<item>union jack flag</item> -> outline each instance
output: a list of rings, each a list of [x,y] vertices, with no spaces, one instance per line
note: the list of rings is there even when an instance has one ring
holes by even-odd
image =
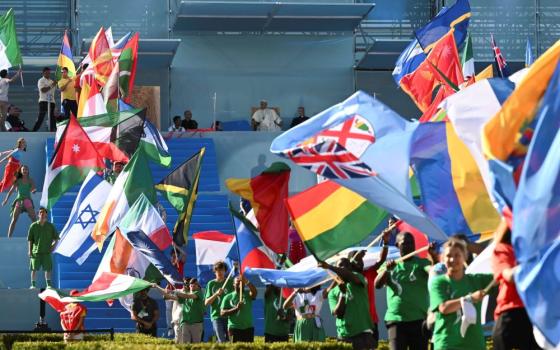
[[[372,169],[358,158],[336,142],[331,140],[327,140],[316,145],[304,146],[287,151],[285,155],[297,164],[308,169],[317,174],[332,179],[339,179],[362,178],[377,175]]]
[[[494,38],[492,34],[491,36],[491,43],[494,54],[495,60],[500,77],[505,78],[509,76],[510,75],[509,70],[507,66],[507,63],[501,52],[500,48],[498,47]]]

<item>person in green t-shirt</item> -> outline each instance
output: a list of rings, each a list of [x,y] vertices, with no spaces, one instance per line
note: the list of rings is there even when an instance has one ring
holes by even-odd
[[[352,348],[361,350],[366,349],[375,349],[375,344],[373,333],[373,323],[369,313],[369,300],[367,290],[367,283],[363,275],[352,271],[352,266],[350,260],[346,258],[341,258],[336,267],[322,261],[318,262],[319,267],[333,271],[338,277],[338,285],[328,292],[328,299],[331,312],[336,318],[336,326],[338,338],[342,341],[352,344]]]
[[[31,280],[31,289],[36,288],[36,272],[41,269],[45,272],[45,277],[47,288],[51,288],[51,282],[52,260],[51,253],[54,249],[59,239],[59,236],[54,225],[47,221],[47,210],[44,208],[39,208],[39,220],[31,224],[28,231],[28,254],[30,258]]]
[[[428,349],[428,340],[423,331],[423,324],[427,316],[429,301],[428,288],[427,284],[429,273],[432,263],[428,260],[413,256],[399,262],[389,261],[386,265],[386,271],[377,276],[375,283],[377,290],[387,285],[387,309],[385,317],[385,321],[387,328],[390,348],[394,350],[399,349]],[[397,235],[396,244],[400,251],[401,258],[415,251],[415,240],[411,233],[402,231]],[[433,244],[429,251],[431,260],[438,260]]]
[[[17,190],[17,196],[12,205],[11,216],[11,220],[8,229],[8,238],[11,238],[19,217],[23,212],[27,212],[27,213],[33,223],[37,220],[31,196],[31,194],[36,192],[35,182],[29,177],[29,167],[26,165],[22,165],[16,173],[14,182],[2,203],[2,206],[6,205],[10,196],[14,190]]]
[[[224,261],[218,261],[213,265],[213,270],[215,275],[215,279],[208,282],[206,286],[204,300],[205,306],[210,306],[210,315],[213,328],[215,334],[218,342],[224,342],[228,341],[227,324],[227,319],[221,316],[221,301],[224,295],[234,291],[232,278],[226,278],[227,266]]]
[[[248,281],[244,276],[237,276],[234,280],[234,291],[224,296],[221,302],[221,317],[228,317],[228,331],[231,338],[232,342],[253,342],[254,338],[254,329],[252,309],[252,302],[256,299],[257,293],[255,286]],[[245,284],[249,288],[249,292],[244,290]]]
[[[313,341],[325,341],[326,337],[320,315],[323,303],[327,297],[329,289],[328,288],[321,290],[319,285],[309,289],[298,288],[288,297],[284,303],[284,309],[293,308],[296,316],[296,323],[294,329],[294,342]]]
[[[264,309],[265,329],[264,327],[265,342],[286,342],[289,340],[289,336],[291,321],[289,311],[284,310],[282,303],[281,289],[272,285],[268,285],[265,290],[264,303]]]
[[[446,274],[433,277],[429,282],[430,310],[436,314],[436,319],[433,334],[434,349],[475,350],[484,350],[486,347],[480,319],[480,303],[485,294],[485,289],[493,280],[493,274],[466,274],[464,267],[468,254],[467,247],[464,241],[456,238],[451,238],[444,244],[442,257],[447,269]]]

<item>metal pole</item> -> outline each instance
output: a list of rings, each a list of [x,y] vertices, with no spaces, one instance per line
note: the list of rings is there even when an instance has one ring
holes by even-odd
[[[540,8],[540,0],[535,0],[535,32],[536,52],[536,58],[538,58],[540,54],[540,12],[539,14]]]
[[[216,132],[216,110],[217,98],[217,94],[218,93],[214,92],[213,99],[213,120],[212,127]]]

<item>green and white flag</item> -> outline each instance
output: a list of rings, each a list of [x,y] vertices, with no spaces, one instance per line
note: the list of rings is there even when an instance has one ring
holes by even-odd
[[[461,62],[463,75],[465,80],[475,76],[474,58],[473,53],[473,47],[471,38],[470,33],[468,33],[465,42],[461,56]]]
[[[15,23],[15,18],[13,9],[9,9],[7,13],[4,16],[0,17],[0,69],[7,69],[14,66],[23,64],[20,48],[17,39]]]

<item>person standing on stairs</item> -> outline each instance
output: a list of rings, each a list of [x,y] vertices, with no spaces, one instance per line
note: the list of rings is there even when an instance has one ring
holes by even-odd
[[[28,233],[28,238],[29,247],[28,254],[30,258],[31,280],[31,289],[36,289],[36,272],[42,269],[45,273],[46,285],[49,289],[52,285],[51,280],[52,262],[52,258],[51,254],[55,247],[59,239],[59,236],[54,225],[47,220],[48,213],[46,208],[41,207],[39,210],[39,220],[31,224]]]

